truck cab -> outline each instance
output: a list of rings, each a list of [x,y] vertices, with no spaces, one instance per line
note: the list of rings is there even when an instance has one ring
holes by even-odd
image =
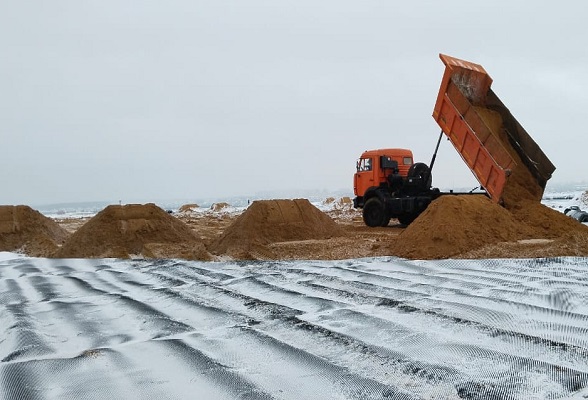
[[[363,207],[365,193],[371,188],[379,186],[386,183],[389,175],[395,173],[399,174],[401,177],[406,178],[409,170],[414,163],[412,150],[397,148],[383,149],[371,150],[363,152],[356,164],[356,172],[354,175],[354,205],[357,209]]]
[[[408,225],[427,207],[430,202],[439,196],[439,190],[431,188],[432,178],[430,170],[426,164],[418,162],[414,164],[412,150],[393,148],[365,151],[357,162],[354,177],[354,196],[353,204],[355,208],[361,208],[364,222],[370,227],[387,226],[391,218],[396,218],[402,224]]]

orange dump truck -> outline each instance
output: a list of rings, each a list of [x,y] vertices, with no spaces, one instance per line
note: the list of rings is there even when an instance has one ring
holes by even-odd
[[[446,67],[434,108],[433,117],[454,146],[490,198],[508,207],[523,199],[540,201],[547,181],[555,169],[552,163],[491,89],[492,80],[482,66],[445,55],[439,54]],[[454,192],[444,193],[432,187],[432,169],[439,143],[429,167],[423,163],[413,163],[411,151],[404,149],[382,149],[363,152],[357,163],[357,168],[354,178],[354,207],[363,209],[363,219],[367,226],[386,226],[392,217],[404,224],[409,224],[436,198],[445,194],[459,194]]]

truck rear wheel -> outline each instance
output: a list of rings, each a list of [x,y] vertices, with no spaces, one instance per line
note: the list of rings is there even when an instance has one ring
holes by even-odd
[[[363,220],[367,226],[372,227],[386,226],[389,219],[386,214],[383,202],[377,197],[373,197],[367,200],[363,208]]]
[[[401,215],[397,218],[399,222],[403,225],[408,225],[414,221],[418,215],[412,214],[403,214],[405,215]]]

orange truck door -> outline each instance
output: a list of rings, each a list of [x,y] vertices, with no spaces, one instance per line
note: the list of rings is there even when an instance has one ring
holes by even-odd
[[[375,185],[374,172],[374,161],[373,157],[361,157],[357,162],[356,172],[354,175],[354,192],[356,196],[363,196],[366,190],[370,187]]]

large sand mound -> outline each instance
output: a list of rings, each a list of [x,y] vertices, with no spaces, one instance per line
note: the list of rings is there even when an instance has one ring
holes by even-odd
[[[61,228],[56,222],[28,206],[22,205],[16,206],[0,206],[0,251],[21,251],[30,256],[45,257],[50,256],[67,237],[68,233],[65,229]]]
[[[279,242],[315,239],[326,239],[343,235],[342,229],[328,216],[322,212],[305,199],[297,199],[293,200],[262,200],[254,201],[243,214],[238,217],[233,224],[229,226],[221,237],[211,245],[211,251],[217,254],[232,254],[240,253],[239,257],[243,257],[242,250]]]
[[[100,258],[104,257],[127,258],[133,255],[142,255],[148,258],[177,258],[206,260],[211,258],[204,246],[187,225],[169,214],[154,204],[133,204],[124,206],[112,205],[107,207],[87,222],[68,239],[57,253],[55,257],[72,258]]]
[[[410,225],[399,235],[397,240],[390,246],[391,253],[401,257],[415,259],[435,259],[450,258],[501,242],[514,242],[526,239],[549,239],[568,238],[574,235],[588,235],[588,228],[573,219],[534,201],[521,201],[510,211],[494,203],[484,196],[458,196],[446,195],[437,199]]]

